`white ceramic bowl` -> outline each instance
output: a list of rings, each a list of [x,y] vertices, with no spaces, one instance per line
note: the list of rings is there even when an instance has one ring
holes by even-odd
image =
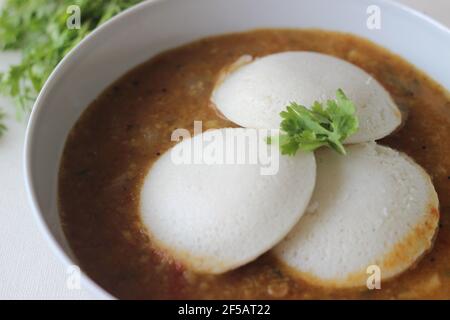
[[[320,28],[354,33],[369,39],[399,54],[423,70],[449,90],[450,88],[450,31],[424,15],[403,6],[384,0],[188,0],[165,0],[161,1],[147,1],[119,15],[94,32],[68,54],[55,70],[44,87],[34,107],[26,135],[25,156],[26,187],[36,220],[54,251],[67,265],[76,263],[63,234],[57,209],[57,178],[61,155],[68,133],[85,108],[111,83],[128,70],[162,51],[205,36],[263,27]],[[370,5],[377,5],[381,10],[381,29],[370,30],[366,24],[368,16],[367,10]],[[100,298],[113,298],[88,277],[83,276],[83,286],[91,290]]]

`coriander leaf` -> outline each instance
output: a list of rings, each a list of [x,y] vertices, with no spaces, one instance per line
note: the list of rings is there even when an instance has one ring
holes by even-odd
[[[0,94],[11,97],[16,106],[16,113],[19,119],[27,115],[45,82],[53,70],[66,54],[88,34],[100,25],[118,13],[142,1],[143,0],[111,0],[105,1],[89,0],[6,0],[0,11],[0,50],[20,50],[22,54],[22,62],[9,68],[8,72],[0,73]],[[69,29],[66,23],[70,15],[66,9],[72,5],[79,5],[81,16],[81,24],[80,29]]]
[[[282,155],[295,155],[298,150],[307,151],[313,151],[318,148],[326,145],[341,154],[346,154],[343,141],[358,130],[359,125],[356,115],[356,109],[352,101],[348,99],[341,89],[337,91],[335,100],[329,100],[324,103],[320,103],[316,101],[310,109],[307,108],[294,102],[287,106],[286,110],[280,113],[282,120],[280,126],[281,132],[279,138],[279,143]]]
[[[3,124],[3,120],[5,116],[5,115],[0,109],[0,137],[2,136],[7,129],[5,125]]]

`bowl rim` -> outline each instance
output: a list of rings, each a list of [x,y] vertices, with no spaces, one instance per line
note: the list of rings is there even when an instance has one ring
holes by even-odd
[[[125,19],[145,7],[168,1],[183,1],[181,0],[146,0],[120,13],[94,30],[79,43],[67,53],[65,57],[58,63],[46,81],[35,102],[31,112],[26,130],[23,157],[23,167],[25,188],[33,217],[37,224],[38,229],[53,252],[66,267],[76,264],[59,244],[53,235],[43,217],[42,211],[38,203],[33,181],[32,166],[33,159],[32,152],[32,148],[34,144],[34,133],[40,121],[41,110],[45,107],[47,98],[59,75],[64,74],[66,67],[77,54],[92,41],[96,41],[105,30]],[[423,13],[404,4],[391,0],[372,0],[374,5],[386,6],[390,6],[399,10],[404,14],[413,16],[433,26],[440,31],[446,33],[450,36],[450,29],[443,24]],[[97,298],[104,299],[118,299],[109,293],[81,270],[81,278],[82,288],[86,290]]]
[[[69,256],[56,240],[44,219],[39,205],[34,187],[32,171],[32,147],[34,144],[34,133],[39,122],[40,112],[45,106],[45,101],[51,88],[59,74],[64,73],[67,62],[81,50],[86,46],[88,42],[92,41],[106,29],[138,11],[145,6],[150,6],[168,0],[147,0],[123,11],[100,26],[89,34],[66,54],[62,60],[56,66],[44,84],[32,108],[29,118],[26,130],[23,157],[23,169],[25,181],[25,187],[29,204],[30,204],[33,217],[37,224],[38,229],[45,239],[51,250],[62,262],[66,268],[73,265],[78,265]],[[100,286],[83,271],[81,269],[81,283],[83,288],[101,299],[110,300],[118,299]]]

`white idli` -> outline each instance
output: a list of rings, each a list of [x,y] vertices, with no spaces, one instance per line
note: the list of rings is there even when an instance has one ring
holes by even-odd
[[[316,152],[317,170],[316,187],[307,212],[285,239],[273,251],[293,274],[313,284],[332,287],[355,287],[365,285],[369,275],[365,272],[369,266],[376,265],[380,268],[382,281],[397,275],[411,267],[432,245],[438,225],[439,216],[437,196],[429,176],[424,170],[406,155],[374,143],[370,143],[347,147],[348,156],[340,156],[332,150],[324,148]]]
[[[142,188],[140,202],[142,219],[150,236],[156,245],[191,270],[203,273],[222,273],[248,263],[271,248],[284,238],[301,217],[311,197],[315,183],[316,168],[314,154],[300,152],[294,157],[276,157],[279,162],[278,173],[271,175],[261,175],[261,163],[247,164],[209,164],[202,162],[195,164],[175,164],[172,157],[188,150],[193,145],[207,141],[212,142],[218,134],[224,137],[224,143],[228,146],[231,139],[246,137],[259,130],[238,128],[210,130],[191,139],[185,139],[160,157],[148,172]],[[236,146],[236,154],[253,154],[257,151],[247,144]],[[265,140],[266,136],[259,135],[260,148],[271,148],[279,155],[278,146],[268,146]]]
[[[279,114],[293,101],[305,106],[309,107],[316,101],[324,102],[328,99],[335,99],[336,92],[340,87],[355,104],[360,125],[358,132],[346,139],[345,143],[355,143],[371,141],[385,137],[397,128],[401,123],[401,113],[389,94],[379,83],[363,70],[354,65],[336,57],[312,52],[283,52],[257,59],[244,65],[243,61],[248,62],[248,57],[238,60],[237,66],[230,67],[225,69],[225,74],[220,78],[212,95],[211,100],[216,107],[226,118],[243,127],[254,128],[279,128],[281,119]]]

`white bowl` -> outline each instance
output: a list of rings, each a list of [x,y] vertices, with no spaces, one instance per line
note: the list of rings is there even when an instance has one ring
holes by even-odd
[[[25,183],[36,220],[54,251],[67,265],[75,264],[74,256],[69,247],[62,231],[57,206],[57,178],[61,155],[68,133],[87,106],[111,83],[130,69],[162,51],[205,36],[263,27],[320,28],[354,33],[369,39],[399,54],[424,71],[450,90],[450,31],[431,19],[413,10],[386,0],[189,0],[165,0],[161,1],[147,1],[119,15],[94,32],[71,51],[53,72],[39,96],[33,110],[27,132],[25,147]],[[381,10],[381,29],[370,30],[367,26],[367,8],[376,4]],[[82,284],[101,298],[113,298],[85,275]]]

